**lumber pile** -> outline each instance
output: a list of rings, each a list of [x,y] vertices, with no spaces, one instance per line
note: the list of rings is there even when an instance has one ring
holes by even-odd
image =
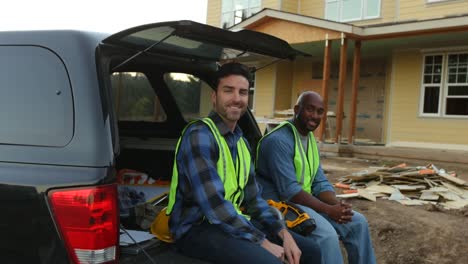
[[[335,184],[335,187],[342,189],[342,194],[336,196],[342,198],[361,197],[375,202],[377,198],[393,200],[405,205],[413,205],[436,204],[448,209],[460,209],[468,205],[468,182],[458,178],[454,172],[448,172],[433,165],[411,167],[404,163],[393,167],[371,167],[367,170],[351,174],[343,177],[339,183]]]

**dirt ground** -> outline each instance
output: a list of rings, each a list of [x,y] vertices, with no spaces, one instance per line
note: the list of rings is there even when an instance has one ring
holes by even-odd
[[[405,206],[393,201],[379,199],[375,202],[361,199],[349,199],[355,210],[360,212],[367,217],[369,224],[378,264],[409,264],[432,263],[442,264],[447,263],[457,263],[464,264],[468,263],[468,208],[456,211],[439,210],[432,206]],[[366,169],[370,166],[397,165],[398,161],[369,160],[352,158],[322,157],[322,165],[332,183],[338,182],[339,178],[350,173]],[[458,177],[468,181],[468,166],[459,166],[440,164],[434,164],[449,171],[456,171]],[[406,163],[411,166],[417,165],[422,166],[428,163]]]

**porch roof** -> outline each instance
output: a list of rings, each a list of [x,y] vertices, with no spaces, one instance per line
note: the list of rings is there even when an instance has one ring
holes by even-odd
[[[230,30],[244,29],[250,29],[272,34],[281,37],[290,43],[299,43],[301,37],[308,42],[304,33],[295,36],[293,32],[305,32],[299,30],[308,28],[308,32],[312,29],[318,30],[323,40],[327,38],[332,39],[340,38],[341,33],[345,34],[347,38],[353,38],[362,40],[381,39],[417,35],[456,31],[468,30],[467,15],[424,20],[405,21],[392,23],[379,24],[368,26],[360,26],[323,19],[276,10],[267,8],[239,23],[230,28]],[[276,24],[275,33],[271,29],[272,23]],[[317,33],[313,40],[319,40]]]

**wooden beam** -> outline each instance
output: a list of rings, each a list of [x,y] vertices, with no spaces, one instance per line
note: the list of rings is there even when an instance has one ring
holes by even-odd
[[[325,140],[323,140],[325,133],[327,125],[328,100],[328,90],[330,75],[331,57],[331,53],[332,41],[327,39],[325,42],[324,54],[323,71],[321,94],[323,99],[324,111],[321,124],[319,128],[318,139],[323,142]]]
[[[357,99],[358,95],[359,78],[360,72],[361,49],[361,41],[356,39],[355,43],[354,54],[353,65],[352,88],[352,97],[349,128],[348,139],[348,144],[352,144],[354,141],[354,134],[356,126]]]
[[[340,143],[341,139],[342,125],[344,113],[343,111],[344,107],[344,91],[346,78],[347,50],[347,40],[343,33],[341,41],[340,56],[339,76],[338,91],[338,97],[336,113],[336,129],[334,143]]]

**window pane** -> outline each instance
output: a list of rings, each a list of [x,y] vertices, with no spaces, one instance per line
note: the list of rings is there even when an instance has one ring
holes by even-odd
[[[450,65],[456,65],[458,60],[457,57],[459,56],[455,55],[449,55],[449,60],[448,58],[449,64]]]
[[[451,74],[450,73],[448,82],[451,83],[456,83],[456,75],[455,74]]]
[[[466,53],[464,54],[460,54],[459,57],[459,63],[467,63],[468,61],[468,54]]]
[[[261,6],[261,0],[249,0],[249,8],[256,8],[256,7],[260,8]]]
[[[434,57],[434,63],[437,64],[441,64],[442,62],[442,55],[437,55],[435,56]]]
[[[366,12],[365,17],[378,17],[380,14],[379,6],[380,0],[367,0],[367,8]]]
[[[441,76],[439,75],[434,75],[433,78],[433,83],[440,83],[441,81]]]
[[[114,89],[115,101],[115,105],[117,109],[118,116],[118,120],[123,121],[136,121],[159,122],[164,122],[167,117],[165,112],[161,105],[159,100],[155,93],[153,88],[145,75],[141,73],[131,72],[125,72],[123,73],[113,73],[111,77],[112,87]]]
[[[446,114],[449,115],[468,115],[468,98],[447,98],[446,110]]]
[[[67,71],[60,57],[46,48],[34,46],[0,46],[0,123],[0,144],[12,144],[61,147],[66,146],[73,136],[74,121],[72,89]]]
[[[468,77],[464,74],[458,74],[457,81],[457,83],[465,83],[467,82],[467,78],[465,77]]]
[[[432,65],[426,65],[424,69],[424,73],[432,73],[433,68]]]
[[[342,5],[342,21],[356,19],[361,19],[362,14],[361,13],[362,8],[361,4],[362,4],[361,0],[343,0]]]
[[[326,6],[326,11],[325,18],[329,20],[339,21],[339,4],[336,0],[336,2],[327,3]]]
[[[222,13],[230,12],[233,11],[233,0],[223,0],[222,3]]]
[[[448,94],[449,96],[453,96],[462,95],[460,96],[467,95],[468,97],[468,86],[449,86],[448,89]]]
[[[425,64],[433,64],[434,56],[426,56],[425,59]]]
[[[168,73],[164,75],[164,80],[175,100],[178,107],[186,121],[194,120],[207,115],[212,108],[210,95],[212,90],[209,85],[192,75],[183,73]]]
[[[438,109],[439,99],[440,90],[438,86],[434,87],[425,87],[423,113],[438,113]]]
[[[234,26],[234,12],[228,12],[230,13],[226,13],[222,14],[222,28],[226,29],[227,28],[232,26],[233,24]]]
[[[437,63],[434,67],[434,73],[439,73],[440,74],[442,70],[442,65],[437,65]]]
[[[432,83],[432,75],[424,75],[424,82],[425,84],[429,84]]]
[[[449,73],[456,73],[457,72],[457,68],[452,66],[453,67],[449,67]]]

